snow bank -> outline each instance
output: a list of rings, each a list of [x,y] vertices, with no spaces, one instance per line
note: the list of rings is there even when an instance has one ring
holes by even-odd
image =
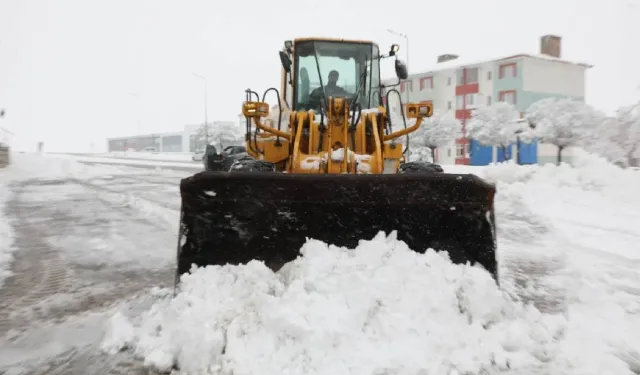
[[[292,262],[276,275],[258,261],[246,265],[202,268],[182,277],[181,290],[175,298],[164,298],[143,314],[127,320],[119,311],[112,320],[102,348],[111,352],[128,347],[144,358],[146,365],[165,371],[176,365],[187,374],[403,374],[476,374],[510,370],[516,373],[527,373],[547,363],[555,374],[612,374],[605,369],[620,368],[620,360],[603,352],[598,353],[599,362],[585,367],[580,364],[591,355],[589,342],[582,342],[582,352],[562,357],[568,344],[562,339],[567,324],[563,317],[542,314],[532,307],[513,302],[501,292],[488,274],[479,268],[452,264],[444,254],[431,251],[421,255],[412,251],[393,234],[388,237],[381,233],[371,241],[364,241],[354,250],[334,247],[311,239],[300,250],[304,256]]]
[[[621,187],[626,190],[630,187],[635,186],[640,187],[640,176],[610,163],[604,158],[578,150],[576,150],[572,166],[563,162],[561,165],[546,164],[542,166],[538,165],[518,165],[512,161],[490,165],[480,170],[478,174],[482,177],[490,181],[506,183],[530,183],[557,188],[557,187],[566,188],[566,187],[597,191]]]
[[[195,172],[203,169],[202,163],[190,162],[175,162],[163,160],[148,160],[144,158],[128,158],[106,157],[81,156],[77,155],[50,154],[48,156],[63,160],[69,160],[81,162],[86,162],[108,164],[116,165],[119,164],[126,166],[136,165],[170,169],[175,168],[180,168],[193,169]]]
[[[42,179],[65,178],[73,177],[79,179],[105,175],[118,172],[122,173],[122,169],[118,167],[102,166],[98,167],[80,163],[74,157],[65,157],[61,155],[57,155],[37,154],[34,153],[30,154],[16,154],[12,155],[12,164],[10,167],[11,174],[14,179]]]
[[[12,180],[13,167],[10,165],[0,170],[0,287],[2,287],[4,281],[7,277],[11,276],[10,265],[13,259],[12,253],[13,251],[13,232],[10,219],[6,211],[6,205],[10,198],[11,194],[9,184]]]
[[[192,161],[193,153],[191,152],[157,152],[153,153],[149,152],[134,152],[121,151],[117,152],[98,153],[89,156],[102,157],[117,157],[137,159],[152,160],[177,161],[182,161],[187,162]]]

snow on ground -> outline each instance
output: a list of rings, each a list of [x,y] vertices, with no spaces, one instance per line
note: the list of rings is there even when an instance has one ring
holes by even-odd
[[[37,154],[14,154],[9,168],[0,170],[0,191],[12,194],[3,202],[0,223],[10,222],[13,255],[0,265],[0,271],[7,276],[0,288],[0,374],[76,374],[119,373],[112,371],[124,358],[109,357],[99,352],[98,346],[104,333],[104,323],[112,313],[114,305],[152,286],[168,286],[173,284],[179,213],[179,180],[191,174],[187,171],[173,171],[84,164],[77,161]],[[124,357],[125,367],[130,366],[122,374],[137,371],[130,357]],[[2,232],[0,250],[5,250],[5,236]]]
[[[195,171],[203,170],[203,166],[202,162],[184,161],[185,162],[162,160],[154,160],[143,158],[127,158],[109,157],[107,156],[103,157],[79,155],[63,154],[47,154],[48,157],[85,162],[116,165],[127,165],[131,166],[135,165],[146,166],[155,166],[159,168],[171,168],[192,169]]]
[[[157,152],[153,153],[147,152],[109,152],[107,153],[95,154],[95,156],[100,157],[122,157],[135,159],[156,160],[186,161],[185,162],[193,161],[192,158],[194,153],[190,152]]]
[[[67,209],[73,210],[77,220],[78,236],[73,237],[52,235],[48,238],[57,246],[78,250],[74,256],[77,262],[85,258],[94,263],[105,263],[111,254],[111,261],[119,260],[123,263],[131,262],[132,254],[140,253],[140,249],[120,249],[114,253],[110,253],[109,241],[113,239],[100,236],[90,236],[87,243],[87,234],[98,227],[83,226],[83,219],[92,217],[91,211],[94,207],[81,200],[76,201],[72,197],[86,195],[88,186],[98,200],[112,207],[134,207],[153,219],[166,221],[170,229],[177,233],[178,215],[176,211],[179,206],[179,174],[176,174],[171,184],[166,186],[171,191],[158,191],[159,196],[153,200],[156,188],[142,194],[134,194],[125,190],[109,189],[102,186],[116,179],[131,175],[131,170],[122,167],[86,165],[72,159],[54,157],[38,154],[17,154],[12,156],[12,164],[0,170],[0,288],[4,279],[11,275],[10,268],[14,248],[13,244],[12,217],[5,212],[5,206],[12,196],[10,184],[28,180],[32,181],[73,180],[80,184],[53,184],[44,189],[35,182],[32,187],[23,187],[24,194],[29,194],[31,203],[45,205],[50,202],[66,197],[73,206]],[[137,258],[147,261],[159,255],[164,261],[168,257],[150,248],[147,253]],[[108,220],[117,220],[117,212],[105,211],[103,215],[114,216]],[[169,207],[166,198],[168,192],[174,197],[173,206]],[[34,222],[41,220],[37,215],[29,219]],[[165,171],[160,171],[159,176],[171,176]],[[150,236],[149,244],[153,243],[154,236]],[[122,235],[114,232],[113,237]],[[134,228],[136,223],[131,224]]]
[[[13,232],[11,226],[11,220],[5,212],[6,203],[10,198],[11,192],[7,184],[10,182],[11,166],[1,169],[0,169],[0,287],[2,286],[4,281],[11,273],[9,269],[12,258],[13,244]]]
[[[584,156],[576,167],[496,165],[483,168],[466,168],[497,184],[496,209],[502,291],[486,273],[474,267],[451,264],[443,255],[432,252],[421,255],[407,249],[405,244],[383,234],[350,250],[338,248],[310,239],[301,250],[302,256],[275,274],[258,261],[242,266],[207,267],[183,276],[181,291],[172,299],[169,292],[144,314],[131,314],[124,306],[111,320],[102,348],[112,354],[126,347],[145,359],[146,365],[164,370],[176,365],[186,374],[480,374],[640,374],[640,278],[640,198],[640,174],[621,170],[593,157]]]

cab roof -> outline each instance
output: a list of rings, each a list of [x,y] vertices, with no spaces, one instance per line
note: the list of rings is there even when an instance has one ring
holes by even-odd
[[[297,38],[293,40],[294,45],[300,42],[313,41],[324,42],[322,41],[331,42],[340,42],[351,43],[370,44],[378,46],[375,42],[367,40],[347,39],[340,38],[318,37],[305,37],[301,38]]]

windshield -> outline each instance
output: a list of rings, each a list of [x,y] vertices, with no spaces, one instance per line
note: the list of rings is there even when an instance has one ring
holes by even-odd
[[[325,100],[329,97],[345,97],[358,102],[365,109],[378,107],[380,101],[379,92],[379,52],[377,46],[371,44],[319,41],[297,42],[295,49],[295,78],[296,82],[294,106],[295,110],[314,110],[319,111],[325,107]]]

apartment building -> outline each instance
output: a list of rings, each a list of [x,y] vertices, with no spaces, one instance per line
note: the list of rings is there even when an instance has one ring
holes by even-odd
[[[440,55],[434,68],[429,71],[411,75],[394,88],[401,92],[402,101],[433,101],[435,111],[454,110],[456,117],[463,123],[463,136],[447,147],[443,147],[437,154],[438,162],[445,164],[461,164],[482,165],[504,160],[501,150],[483,145],[472,139],[466,137],[466,123],[471,117],[471,111],[481,106],[491,105],[495,101],[505,101],[514,105],[522,113],[533,103],[546,97],[570,97],[584,101],[585,91],[585,72],[592,65],[567,61],[561,58],[561,36],[545,35],[540,38],[540,50],[538,54],[523,53],[499,58],[471,61],[461,59],[458,55],[450,54]],[[519,143],[520,161],[524,164],[543,163],[554,160],[555,151],[552,146],[537,143],[527,144]],[[398,102],[390,97],[390,109],[399,111]],[[397,82],[397,79],[388,79],[385,83]]]

